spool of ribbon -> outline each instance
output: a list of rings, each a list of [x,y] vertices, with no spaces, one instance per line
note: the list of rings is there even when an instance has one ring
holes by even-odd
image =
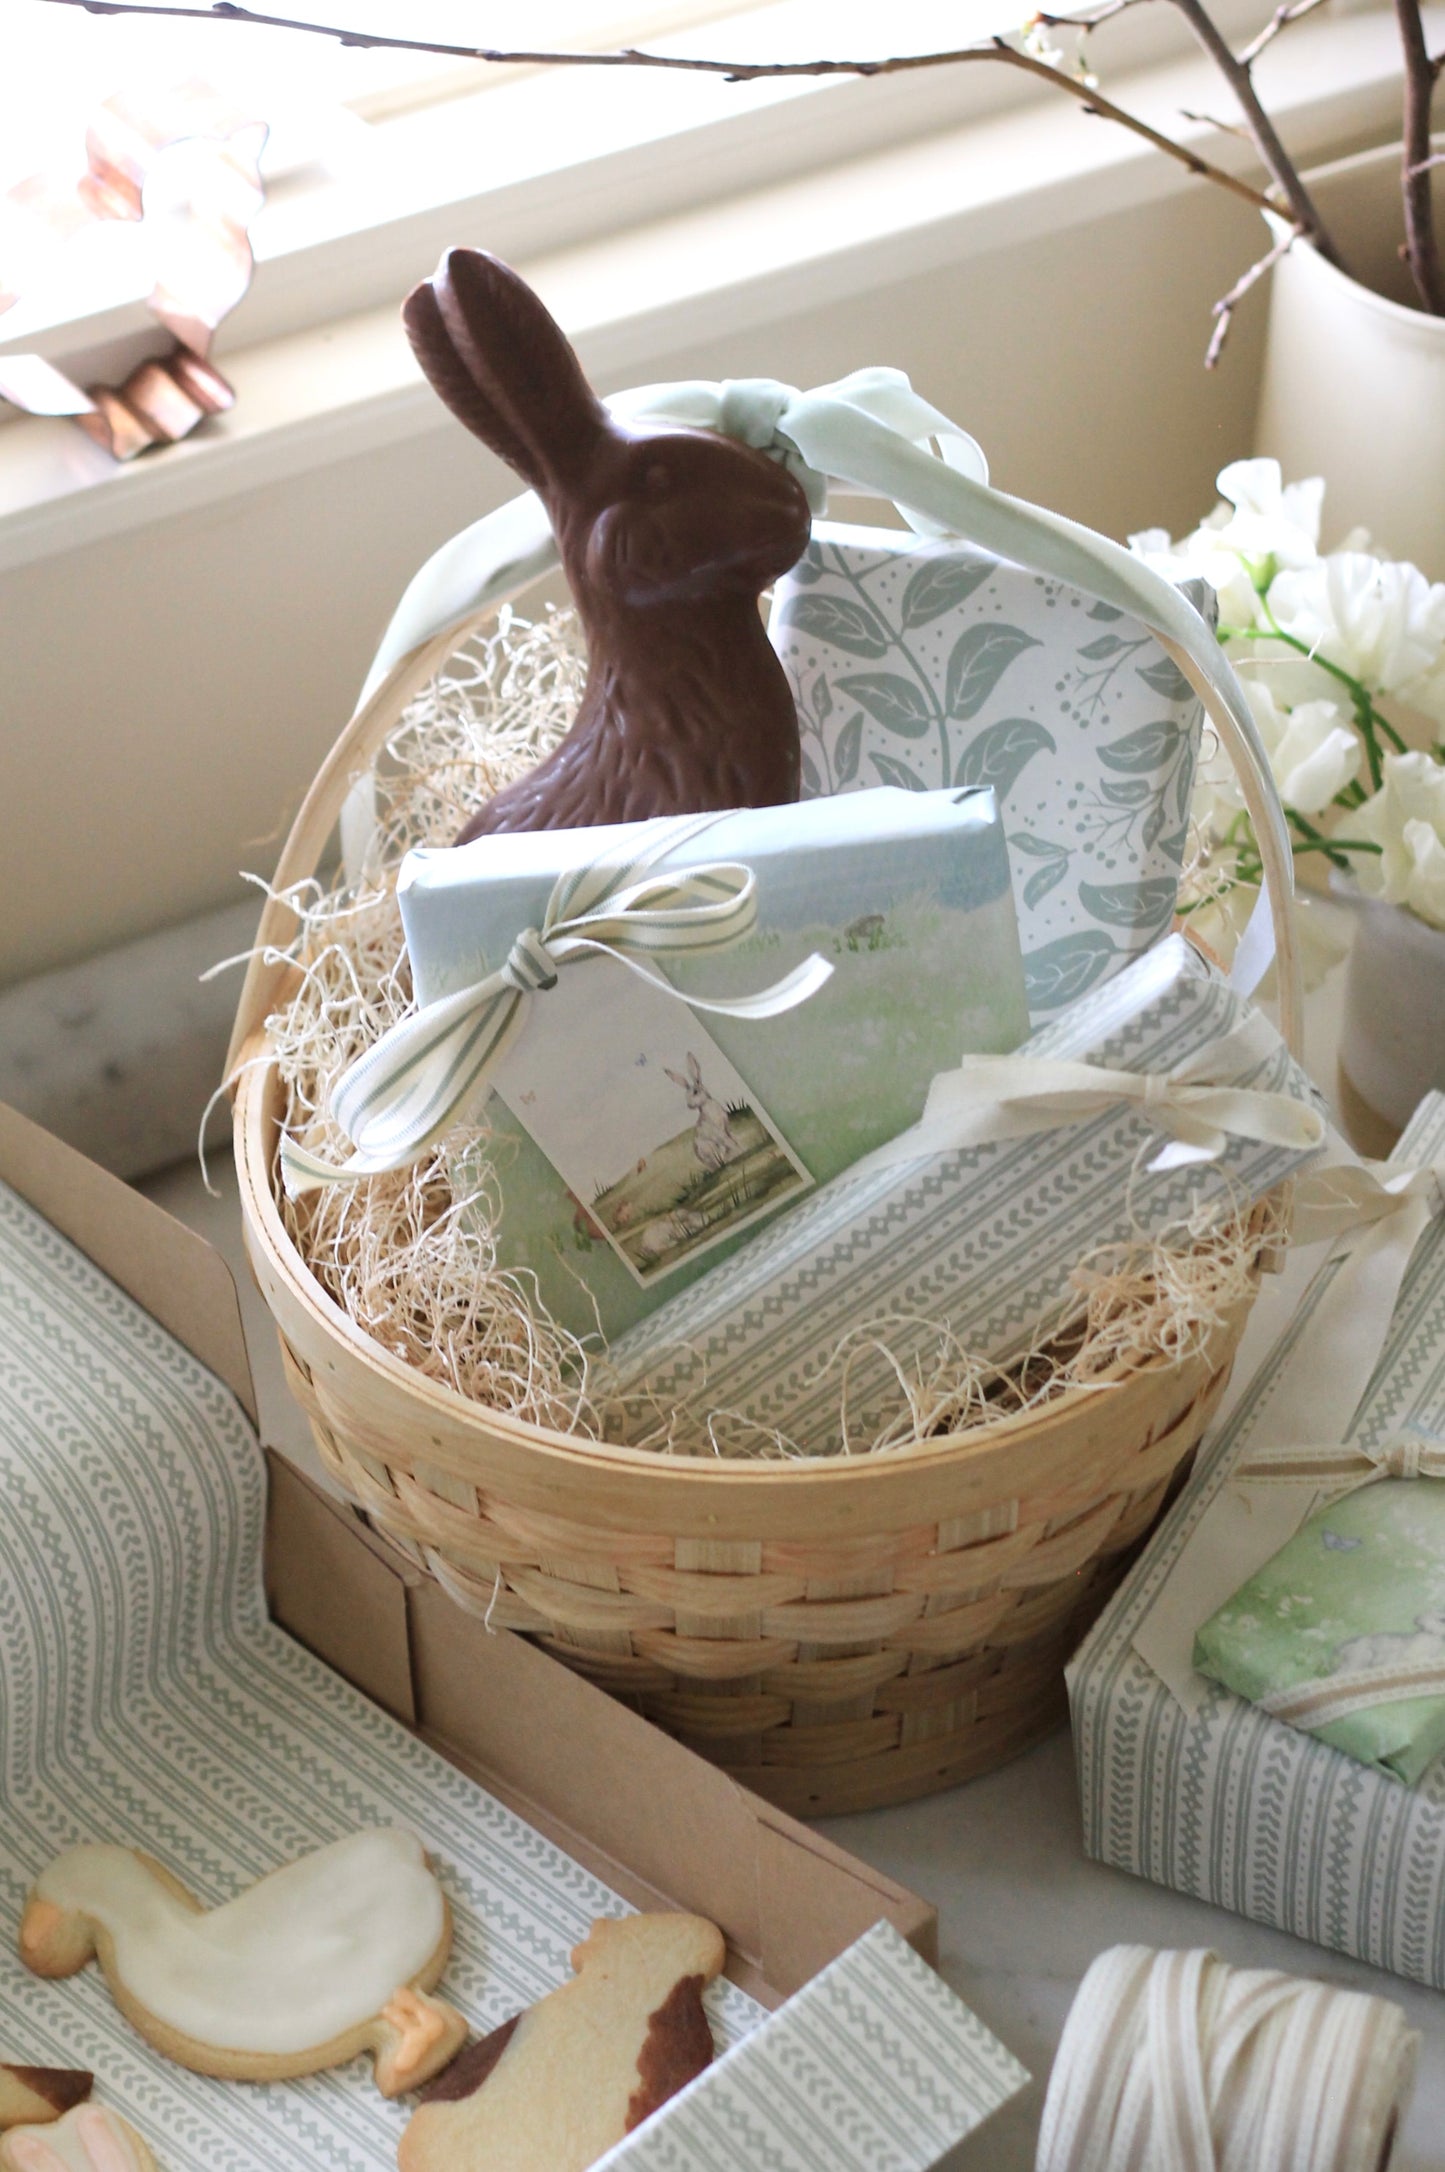
[[[1187,1710],[1196,1709],[1204,1688],[1193,1666],[1194,1635],[1245,1581],[1276,1554],[1310,1513],[1294,1489],[1244,1481],[1245,1459],[1260,1466],[1296,1455],[1295,1443],[1308,1442],[1312,1458],[1341,1454],[1358,1463],[1358,1450],[1340,1448],[1383,1353],[1406,1273],[1420,1241],[1445,1213],[1445,1163],[1403,1168],[1347,1158],[1305,1173],[1295,1185],[1294,1241],[1306,1243],[1338,1239],[1301,1302],[1301,1323],[1269,1383],[1269,1392],[1243,1438],[1237,1460],[1220,1478],[1132,1641],[1140,1656]]]
[[[1071,2009],[1049,2082],[1035,2172],[1385,2172],[1413,2079],[1419,2041],[1395,2002],[1271,1971],[1235,1970],[1209,1951],[1158,1951],[1142,1946],[1116,1946],[1098,1957],[1087,1972]]]
[[[727,433],[783,464],[800,482],[815,513],[825,510],[829,478],[861,493],[891,500],[916,533],[957,535],[1047,578],[1061,581],[1148,625],[1200,695],[1234,756],[1261,847],[1268,884],[1288,893],[1294,876],[1289,836],[1261,739],[1240,683],[1203,618],[1168,581],[1121,546],[1070,520],[991,489],[982,452],[970,435],[920,397],[899,370],[872,366],[808,392],[771,379],[650,385],[619,393],[606,404],[627,425],[691,426]],[[480,611],[557,566],[557,552],[546,511],[528,492],[452,538],[422,567],[405,592],[382,641],[361,697],[363,707],[401,661],[454,626],[459,634]],[[1232,978],[1246,995],[1259,983],[1273,952],[1267,890],[1236,952]],[[341,824],[349,874],[358,872],[371,829],[369,778],[361,778]],[[1293,967],[1280,975],[1285,1040],[1297,1047],[1299,992]]]
[[[693,1010],[748,1019],[772,1018],[809,999],[830,978],[833,967],[815,952],[774,984],[745,997],[713,1000],[683,993],[639,960],[644,956],[695,954],[727,948],[743,939],[756,924],[756,877],[740,862],[713,862],[670,873],[655,871],[665,857],[724,817],[716,813],[649,823],[642,843],[626,844],[556,878],[539,926],[521,930],[501,968],[472,985],[420,1008],[396,1023],[351,1066],[332,1090],[330,1113],[356,1149],[343,1165],[330,1164],[292,1139],[283,1138],[279,1160],[287,1196],[407,1166],[480,1100],[490,1076],[524,1029],[530,1001],[556,986],[563,967],[585,956],[608,955]]]
[[[1146,1164],[1151,1173],[1218,1158],[1235,1137],[1304,1153],[1323,1148],[1328,1133],[1324,1117],[1314,1105],[1283,1092],[1242,1087],[1231,1082],[1253,1070],[1278,1048],[1277,1036],[1262,1015],[1251,1010],[1232,1029],[1163,1074],[1027,1055],[975,1055],[932,1081],[920,1122],[855,1165],[849,1176],[1080,1123],[1113,1109],[1132,1106],[1169,1139]]]

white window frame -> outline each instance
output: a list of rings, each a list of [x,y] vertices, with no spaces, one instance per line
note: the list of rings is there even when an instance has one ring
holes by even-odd
[[[991,63],[874,77],[798,77],[736,85],[639,69],[493,68],[480,64],[420,80],[405,77],[342,101],[368,133],[366,170],[336,175],[305,168],[276,174],[253,236],[257,262],[251,290],[217,337],[217,358],[391,304],[451,241],[472,240],[526,262],[655,220],[749,193],[1020,108],[1065,103],[1051,87]],[[656,0],[607,10],[620,38],[668,49],[750,57],[884,53],[899,30],[873,0]],[[20,306],[0,319],[0,353],[36,352],[84,381],[113,381],[165,342],[138,291],[122,291],[64,317],[37,321]],[[1099,36],[1097,58],[1125,103],[1130,75],[1190,49],[1182,24],[1163,6],[1131,12]],[[960,43],[1010,22],[1013,0],[914,0],[913,49]],[[1258,0],[1223,0],[1215,11],[1226,29],[1243,34],[1259,15]],[[244,29],[219,23],[212,32],[219,55]],[[1221,137],[1208,151],[1225,163],[1240,163],[1237,148]],[[1336,13],[1373,10],[1385,0],[1336,0]],[[478,144],[492,171],[477,185]]]

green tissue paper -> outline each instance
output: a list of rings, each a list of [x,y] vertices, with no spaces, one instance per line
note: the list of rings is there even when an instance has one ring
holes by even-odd
[[[1445,1480],[1381,1480],[1313,1512],[1291,1540],[1200,1629],[1193,1658],[1197,1670],[1255,1704],[1268,1704],[1307,1685],[1319,1684],[1321,1705],[1332,1684],[1377,1671],[1389,1701],[1322,1724],[1291,1720],[1327,1744],[1410,1785],[1416,1782],[1445,1745],[1445,1693],[1404,1695],[1399,1675],[1437,1662],[1445,1674]]]

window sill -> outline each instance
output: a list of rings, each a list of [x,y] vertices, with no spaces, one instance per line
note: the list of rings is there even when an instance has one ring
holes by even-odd
[[[577,344],[591,376],[604,389],[654,374],[654,356],[707,345],[716,336],[896,280],[943,270],[1048,233],[1087,226],[1134,204],[1208,186],[1118,127],[1084,121],[1058,103],[1031,106],[522,261]],[[224,366],[238,393],[236,409],[186,441],[119,469],[68,424],[25,418],[0,431],[0,568],[30,562],[373,449],[453,427],[413,366],[393,303],[228,355]],[[1374,13],[1292,32],[1285,80],[1263,83],[1287,139],[1306,160],[1348,141],[1381,140],[1397,122],[1398,64],[1391,20]],[[1200,63],[1137,74],[1120,91],[1134,111],[1177,129],[1179,110],[1207,99],[1212,81]],[[1213,159],[1248,168],[1243,147],[1197,124],[1186,135]],[[1242,266],[1256,239],[1247,205],[1222,210],[1238,220]]]

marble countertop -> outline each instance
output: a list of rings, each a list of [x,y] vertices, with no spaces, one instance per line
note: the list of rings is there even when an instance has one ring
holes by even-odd
[[[1028,2090],[949,2160],[949,2172],[1031,2172],[1047,2075],[1075,1990],[1092,1959],[1110,1944],[1133,1941],[1159,1947],[1210,1946],[1232,1965],[1276,1968],[1397,1999],[1423,2039],[1418,2082],[1393,2161],[1393,2172],[1445,2172],[1445,1997],[1084,1858],[1069,1736],[1063,1731],[996,1774],[919,1803],[828,1821],[828,1836],[934,1902],[940,1913],[941,1973],[1035,2076]],[[193,1164],[148,1180],[147,1193],[215,1244],[232,1266],[241,1296],[266,1439],[316,1474],[318,1468],[304,1419],[285,1388],[275,1335],[244,1261],[234,1179],[223,1155],[215,1169],[222,1197],[208,1198]],[[1250,1324],[1233,1385],[1236,1393],[1293,1300],[1303,1261],[1267,1288]],[[1322,1082],[1332,1077],[1337,985],[1311,1001],[1310,1068]]]

